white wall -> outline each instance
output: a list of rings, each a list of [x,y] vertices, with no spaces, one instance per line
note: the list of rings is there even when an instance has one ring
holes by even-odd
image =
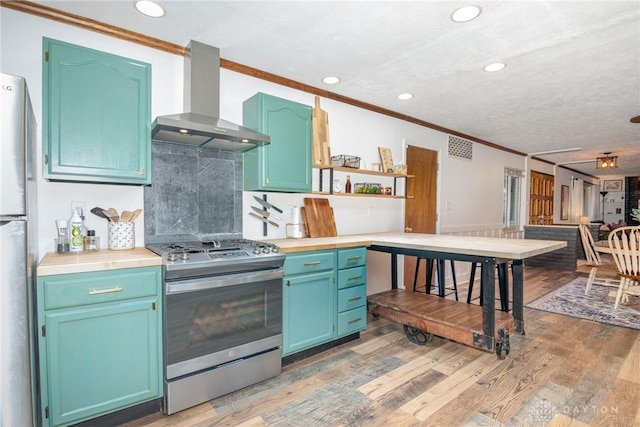
[[[332,154],[349,154],[361,157],[367,166],[379,161],[378,146],[391,148],[395,163],[404,163],[404,146],[413,145],[438,151],[440,160],[438,191],[439,232],[465,233],[481,229],[493,230],[501,228],[503,172],[505,166],[525,170],[525,158],[475,143],[472,161],[449,158],[446,153],[447,134],[324,98],[320,105],[328,113]],[[42,124],[42,67],[41,63],[42,37],[48,37],[152,63],[152,116],[182,112],[182,57],[138,45],[4,8],[0,8],[1,30],[1,72],[26,76],[38,124]],[[71,201],[85,201],[88,208],[97,206],[131,210],[143,206],[143,187],[46,182],[39,171],[39,219],[40,255],[52,250],[55,233],[54,220],[69,217]],[[332,196],[329,201],[334,209],[338,234],[403,230],[404,204],[401,199],[348,197]],[[313,95],[223,69],[221,73],[221,116],[230,121],[242,123],[242,101],[259,91],[314,106]],[[287,212],[289,207],[303,205],[303,198],[310,195],[269,193],[269,200]],[[262,239],[262,223],[252,217],[244,215],[244,235],[248,238]],[[106,247],[106,221],[89,214],[86,224],[103,238],[102,246]],[[142,216],[137,222],[136,245],[144,246],[143,233],[144,225]],[[267,238],[285,237],[285,226],[275,229],[270,226]],[[382,181],[389,178],[351,175],[352,181]],[[260,193],[244,193],[244,214],[253,200],[251,195]],[[372,285],[389,281],[376,272]],[[39,133],[37,158],[41,157],[41,131]]]

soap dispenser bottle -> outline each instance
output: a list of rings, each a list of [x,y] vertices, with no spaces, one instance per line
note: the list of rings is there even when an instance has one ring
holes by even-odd
[[[68,225],[70,246],[70,252],[81,252],[83,249],[83,237],[82,233],[83,221],[78,207],[72,211],[72,215],[70,219]]]

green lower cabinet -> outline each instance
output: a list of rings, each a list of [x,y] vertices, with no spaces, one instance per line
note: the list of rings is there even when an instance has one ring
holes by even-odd
[[[285,356],[320,345],[366,329],[366,247],[331,251],[313,251],[287,255],[284,266],[285,274],[283,281],[283,355]]]
[[[283,296],[284,300],[283,333],[283,352],[284,356],[330,341],[335,337],[335,283],[333,271],[317,273],[284,278],[284,289]]]
[[[160,267],[141,268],[38,277],[38,311],[41,395],[43,424],[53,426],[68,425],[84,421],[160,397],[162,393],[162,349]]]
[[[338,326],[337,336],[341,337],[364,330],[366,327],[366,252],[366,248],[363,247],[359,248],[337,250],[338,280],[338,318],[337,322]]]
[[[336,303],[335,297],[337,290],[335,275],[335,251],[317,251],[312,252],[288,255],[285,261],[285,276],[283,280],[283,357],[333,340],[336,336]]]

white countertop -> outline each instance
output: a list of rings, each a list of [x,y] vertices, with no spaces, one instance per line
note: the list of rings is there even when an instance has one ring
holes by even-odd
[[[390,247],[492,257],[514,259],[523,259],[566,247],[566,242],[528,239],[514,239],[483,237],[406,233],[369,233],[365,234],[318,238],[284,239],[269,240],[268,242],[278,245],[284,253],[291,253],[307,251],[326,250],[376,245]],[[95,252],[85,252],[77,254],[67,254],[47,253],[38,266],[36,273],[40,276],[153,266],[161,266],[161,258],[145,248],[135,248],[131,250],[115,251],[106,249]]]
[[[541,254],[566,247],[566,242],[560,241],[525,239],[515,239],[484,237],[425,234],[412,233],[373,233],[365,234],[318,238],[286,239],[270,240],[269,242],[278,245],[284,253],[305,251],[376,245],[408,249],[429,250],[439,252],[484,256],[514,259],[522,259]]]

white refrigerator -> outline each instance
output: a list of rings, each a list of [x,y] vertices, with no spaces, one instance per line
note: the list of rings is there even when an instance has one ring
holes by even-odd
[[[31,426],[36,424],[34,409],[37,398],[35,388],[36,350],[34,338],[35,270],[38,259],[37,242],[35,145],[36,141],[36,125],[25,79],[20,77],[0,73],[1,82],[0,115],[0,354],[0,426]]]

